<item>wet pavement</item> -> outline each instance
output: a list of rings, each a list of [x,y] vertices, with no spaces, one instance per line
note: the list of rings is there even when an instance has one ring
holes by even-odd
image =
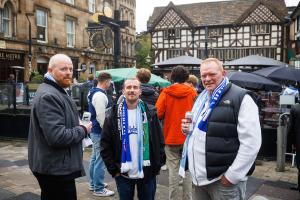
[[[36,200],[40,199],[40,190],[37,182],[28,167],[27,152],[27,141],[23,140],[6,140],[0,138],[0,200]],[[267,199],[272,200],[295,200],[300,199],[297,191],[290,190],[290,187],[295,185],[297,181],[297,168],[291,166],[291,164],[288,160],[284,172],[276,172],[276,162],[259,160],[257,163],[254,174],[248,179],[246,198],[252,200],[263,200]],[[88,189],[88,176],[82,177],[76,180],[76,185],[78,197],[79,200],[86,200],[105,199],[109,200],[118,199],[116,188],[115,182],[107,172],[105,180],[109,185],[109,189],[115,191],[116,193],[113,197],[95,197]],[[168,171],[161,171],[161,173],[157,178],[157,185],[156,200],[168,200]],[[88,148],[84,153],[84,165],[87,171],[89,161],[90,151]]]

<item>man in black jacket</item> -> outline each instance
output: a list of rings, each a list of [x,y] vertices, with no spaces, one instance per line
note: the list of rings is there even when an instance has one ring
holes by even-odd
[[[52,200],[56,199],[73,200],[77,200],[75,183],[75,179],[85,175],[83,165],[82,139],[91,131],[92,123],[80,124],[77,108],[75,103],[65,90],[72,84],[73,65],[71,59],[67,56],[63,54],[56,54],[49,59],[48,71],[45,75],[44,83],[40,85],[34,98],[31,111],[29,132],[28,139],[28,155],[29,167],[38,181],[41,189],[41,200]]]
[[[138,197],[139,199],[148,200],[154,200],[156,188],[156,177],[159,173],[161,165],[164,161],[164,143],[161,129],[155,110],[149,110],[148,106],[142,101],[139,98],[141,93],[140,82],[136,79],[129,79],[124,82],[123,91],[124,98],[122,100],[119,104],[113,106],[106,117],[102,131],[101,146],[101,155],[104,161],[108,171],[115,179],[120,199],[121,200],[131,200],[134,196],[135,185],[137,185]]]
[[[300,176],[299,172],[300,168],[300,104],[298,103],[291,108],[290,115],[290,124],[288,132],[288,139],[289,139],[293,149],[296,149],[296,162],[298,170],[298,187],[294,189],[297,189],[298,189],[300,193],[299,185],[300,181]]]

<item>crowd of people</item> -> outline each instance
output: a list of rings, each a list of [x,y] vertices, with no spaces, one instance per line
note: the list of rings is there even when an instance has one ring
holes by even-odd
[[[125,80],[123,84],[122,93],[116,103],[109,101],[107,94],[113,77],[108,73],[99,73],[96,86],[91,78],[89,79],[86,111],[90,112],[90,122],[84,124],[80,118],[75,104],[65,89],[71,85],[73,68],[72,61],[67,55],[59,54],[52,56],[43,82],[39,87],[34,98],[31,113],[28,143],[29,166],[41,187],[41,200],[58,199],[73,200],[77,199],[76,194],[75,179],[85,174],[82,162],[83,151],[82,140],[89,136],[93,142],[89,169],[90,185],[89,189],[94,196],[112,196],[117,192],[120,200],[133,200],[136,188],[138,200],[154,200],[156,191],[156,177],[160,172],[162,166],[166,164],[169,171],[169,200],[182,199],[205,199],[219,200],[245,199],[247,177],[253,173],[255,160],[261,144],[261,130],[259,121],[258,108],[250,92],[231,83],[227,79],[221,62],[214,58],[205,59],[200,67],[200,72],[203,88],[199,95],[198,79],[183,66],[173,67],[170,78],[173,84],[158,91],[148,83],[151,77],[150,70],[141,68],[137,73],[136,77]],[[115,180],[117,187],[117,191],[112,191],[104,180],[106,170]],[[179,187],[183,188],[182,196],[178,196]]]

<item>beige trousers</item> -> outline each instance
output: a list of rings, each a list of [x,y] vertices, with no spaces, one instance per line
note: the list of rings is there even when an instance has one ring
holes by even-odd
[[[166,145],[165,147],[166,159],[166,164],[168,168],[169,172],[169,200],[191,200],[192,198],[192,182],[190,174],[187,170],[186,175],[187,176],[183,179],[182,190],[182,195],[180,198],[179,193],[179,182],[181,178],[178,173],[179,173],[179,169],[180,161],[182,153],[183,145]]]

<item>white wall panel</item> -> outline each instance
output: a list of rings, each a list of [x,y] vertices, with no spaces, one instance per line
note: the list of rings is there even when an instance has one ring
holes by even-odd
[[[275,39],[271,39],[271,45],[275,46],[277,44],[277,40]]]
[[[271,28],[272,31],[276,31],[277,29],[277,25],[272,25]]]

